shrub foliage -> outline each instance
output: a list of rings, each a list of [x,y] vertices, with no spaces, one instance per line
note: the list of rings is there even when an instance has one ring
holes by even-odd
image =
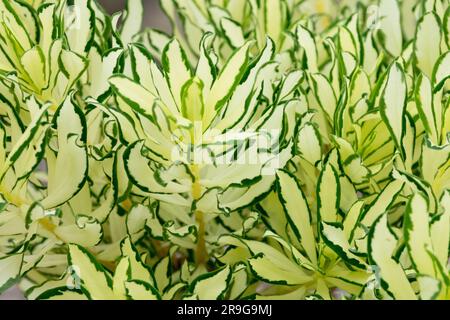
[[[450,12],[449,0],[371,0],[349,1],[312,0],[161,0],[161,5],[173,27],[170,34],[154,29],[142,29],[144,10],[140,0],[128,0],[126,10],[110,16],[93,0],[49,1],[2,0],[0,10],[0,293],[18,283],[30,299],[450,299],[449,245],[450,233]]]

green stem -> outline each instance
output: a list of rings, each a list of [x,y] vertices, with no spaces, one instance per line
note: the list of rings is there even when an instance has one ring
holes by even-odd
[[[208,260],[208,255],[206,247],[205,230],[205,223],[204,214],[202,211],[196,210],[194,214],[195,214],[195,219],[198,225],[198,231],[197,244],[195,256],[197,264],[201,265],[206,263]],[[199,170],[197,165],[192,165],[191,170],[195,178],[195,180],[192,186],[192,191],[193,199],[196,200],[200,199],[201,195],[201,187],[200,182]]]

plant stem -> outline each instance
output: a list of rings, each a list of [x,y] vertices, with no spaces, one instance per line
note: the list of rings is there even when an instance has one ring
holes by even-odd
[[[198,235],[196,253],[196,260],[199,265],[205,264],[208,260],[208,255],[206,247],[205,232],[205,225],[203,212],[199,211],[196,211],[195,214],[196,222],[199,224]]]
[[[208,260],[208,255],[206,247],[205,228],[204,214],[201,210],[196,210],[194,214],[195,214],[195,219],[198,225],[197,246],[195,255],[196,261],[198,265],[206,264]],[[197,165],[192,165],[191,170],[194,176],[195,180],[192,186],[192,191],[193,199],[196,200],[200,199],[201,195],[201,189],[200,180],[199,169]]]

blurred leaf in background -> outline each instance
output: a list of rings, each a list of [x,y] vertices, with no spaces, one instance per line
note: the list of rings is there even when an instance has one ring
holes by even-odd
[[[144,27],[150,27],[160,29],[167,32],[170,28],[169,22],[166,17],[161,10],[159,4],[159,0],[143,0],[145,7]],[[124,9],[126,5],[126,0],[99,0],[99,3],[110,13],[117,12]]]

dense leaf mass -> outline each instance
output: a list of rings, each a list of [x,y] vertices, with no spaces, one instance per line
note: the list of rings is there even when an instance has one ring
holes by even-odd
[[[365,299],[450,299],[449,245],[450,241],[450,10],[449,0],[161,0],[161,5],[172,25],[171,33],[142,28],[144,10],[140,0],[128,0],[126,10],[110,16],[93,0],[0,0],[0,293],[18,284],[29,299]]]

